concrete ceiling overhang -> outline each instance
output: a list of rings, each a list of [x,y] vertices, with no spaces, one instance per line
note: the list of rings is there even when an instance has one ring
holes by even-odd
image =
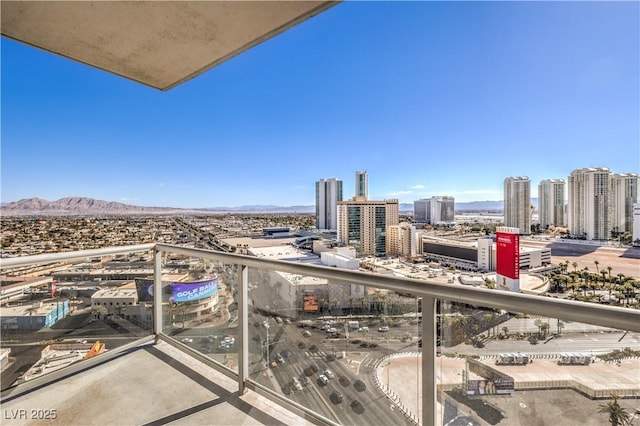
[[[1,35],[127,78],[161,90],[167,90],[195,77],[230,58],[339,3],[335,1],[29,1],[1,0]]]

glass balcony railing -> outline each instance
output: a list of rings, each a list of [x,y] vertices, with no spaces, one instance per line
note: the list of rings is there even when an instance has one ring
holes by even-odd
[[[16,267],[75,262],[56,282],[56,301],[66,306],[55,324],[35,330],[11,330],[4,307],[2,348],[10,348],[22,381],[3,381],[3,394],[17,394],[32,382],[40,386],[64,373],[64,368],[47,375],[47,353],[58,343],[71,345],[59,350],[98,352],[67,365],[69,370],[118,353],[120,349],[155,337],[169,343],[237,381],[241,393],[250,388],[283,407],[325,424],[446,424],[603,424],[609,418],[598,409],[614,392],[632,416],[640,394],[640,312],[636,310],[344,270],[161,244],[2,259],[2,274]],[[97,272],[98,266],[118,262],[124,254],[132,271],[117,284],[106,271]],[[89,299],[80,289],[90,277],[91,286],[111,288],[95,291]],[[37,378],[25,374],[38,366],[44,367]],[[106,344],[106,352],[93,347],[97,341]],[[82,266],[94,274],[83,275]]]

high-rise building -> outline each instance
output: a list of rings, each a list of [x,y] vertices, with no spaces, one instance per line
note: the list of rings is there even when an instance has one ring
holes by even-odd
[[[610,228],[612,232],[619,233],[632,232],[633,226],[633,204],[638,201],[638,175],[634,173],[627,173],[623,174],[612,174],[610,181]]]
[[[367,171],[356,171],[355,180],[355,197],[364,197],[366,200],[368,197],[368,175]]]
[[[343,200],[343,192],[342,181],[338,179],[333,178],[329,179],[321,179],[316,182],[316,226],[318,229],[337,230],[337,202]]]
[[[421,199],[414,201],[414,215],[413,222],[418,223],[431,223],[431,212],[430,207],[431,199]]]
[[[583,168],[572,171],[568,179],[568,228],[571,235],[589,240],[607,240],[610,236],[610,216],[609,212],[610,206],[609,194],[610,184],[610,169],[603,167],[598,168]]]
[[[367,255],[385,255],[387,248],[386,243],[387,227],[399,224],[399,203],[397,199],[378,201],[367,200],[363,197],[355,197],[351,200],[345,201],[338,201],[338,214],[337,235],[338,241],[354,247],[358,256]]]
[[[453,223],[455,220],[455,200],[453,197],[443,196],[435,196],[428,199],[423,199],[414,201],[414,223],[428,223],[432,224]]]
[[[455,220],[455,201],[453,197],[445,196],[435,196],[431,198],[430,208],[431,210],[431,223],[435,224],[442,223],[453,223]]]
[[[528,177],[509,177],[504,180],[504,222],[505,226],[519,229],[520,234],[530,235],[532,210],[531,198],[530,181]]]
[[[538,212],[541,229],[546,229],[550,226],[562,227],[566,225],[565,214],[565,183],[564,179],[548,179],[540,182],[538,189]]]
[[[391,225],[387,227],[386,243],[387,247],[386,251],[388,255],[392,255],[408,257],[415,257],[417,245],[416,240],[416,227],[410,224],[405,222],[398,225]]]

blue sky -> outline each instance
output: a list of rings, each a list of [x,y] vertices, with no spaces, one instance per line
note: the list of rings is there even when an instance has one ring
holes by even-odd
[[[319,178],[342,178],[346,198],[353,196],[355,170],[368,170],[370,199],[399,198],[402,203],[436,195],[453,195],[457,201],[501,200],[504,177],[525,175],[531,177],[533,197],[540,179],[566,178],[574,168],[607,166],[614,172],[640,172],[640,10],[637,2],[346,2],[331,9],[168,92],[162,92],[3,38],[1,42],[2,76],[1,202],[37,197],[54,200],[67,196],[82,196],[146,206],[197,207],[236,206],[253,204],[310,205],[315,203],[314,184]]]

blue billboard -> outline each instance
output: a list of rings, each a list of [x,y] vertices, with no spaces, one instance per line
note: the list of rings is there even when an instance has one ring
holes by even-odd
[[[185,302],[203,299],[212,296],[217,292],[218,286],[218,279],[205,281],[188,283],[180,282],[175,282],[171,284],[171,293],[170,302]]]

